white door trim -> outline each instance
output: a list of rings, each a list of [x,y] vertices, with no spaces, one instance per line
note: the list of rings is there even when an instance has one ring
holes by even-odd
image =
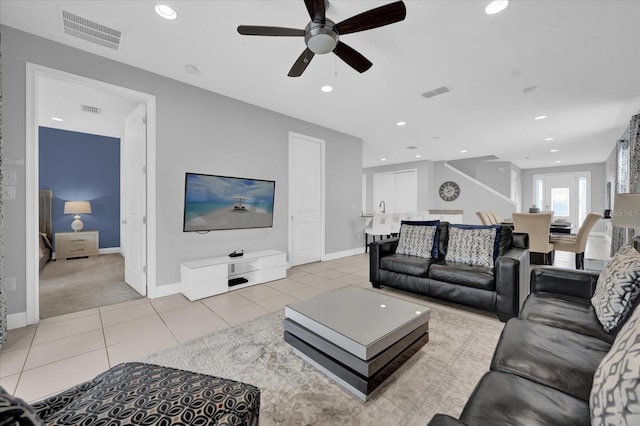
[[[38,106],[38,79],[44,77],[90,86],[145,103],[147,108],[147,271],[148,297],[153,298],[156,294],[156,165],[156,97],[152,95],[35,64],[26,62],[26,124],[25,169],[26,223],[26,304],[27,324],[36,324],[39,320],[39,263],[37,258],[38,248],[38,199],[39,177],[38,162],[39,150],[37,110]]]
[[[321,205],[320,220],[320,233],[321,259],[325,259],[325,208],[326,204],[325,195],[325,141],[323,140],[290,131],[288,141],[288,214],[287,218],[288,230],[288,247],[287,252],[290,253],[293,245],[292,240],[293,236],[292,231],[292,225],[293,201],[291,180],[292,172],[292,138],[297,138],[320,144],[321,148],[321,188],[320,201]]]

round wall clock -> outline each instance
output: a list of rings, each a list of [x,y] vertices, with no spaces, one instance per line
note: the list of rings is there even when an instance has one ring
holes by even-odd
[[[446,181],[440,186],[439,191],[439,196],[445,201],[453,201],[459,197],[460,193],[460,188],[458,184],[452,181]]]

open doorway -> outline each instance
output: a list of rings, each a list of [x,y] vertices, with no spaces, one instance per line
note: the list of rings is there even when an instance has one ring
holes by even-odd
[[[25,163],[26,167],[27,223],[27,324],[37,323],[40,317],[40,250],[33,244],[39,244],[40,199],[40,135],[42,127],[90,135],[104,135],[119,136],[118,141],[119,182],[120,208],[109,221],[112,228],[108,233],[115,241],[96,248],[100,255],[81,258],[94,260],[101,257],[101,263],[109,264],[108,260],[115,260],[106,270],[120,268],[121,275],[128,266],[136,271],[132,285],[139,294],[153,296],[155,292],[155,274],[147,274],[147,270],[154,271],[155,251],[149,240],[156,240],[152,229],[148,233],[147,226],[155,220],[155,162],[155,97],[143,93],[32,64],[27,64],[27,145]],[[131,129],[126,129],[131,120],[139,120],[140,124],[134,130],[137,146],[130,150]],[[63,203],[77,196],[60,194],[57,204],[60,211]],[[68,118],[67,128],[55,123],[65,123],[53,119],[65,114]],[[134,216],[145,227],[141,230],[137,223],[129,226],[126,221]],[[71,229],[67,229],[73,240],[78,240]],[[94,114],[93,119],[80,113]],[[144,133],[140,133],[139,126],[144,125]],[[59,114],[52,114],[53,110],[64,111]],[[69,269],[74,270],[73,264],[66,264]],[[55,230],[50,237],[56,241]],[[78,195],[82,198],[90,198],[90,195]],[[136,199],[135,206],[128,200]],[[90,232],[86,231],[83,236],[89,237]],[[64,221],[72,216],[63,215]],[[134,162],[127,157],[134,155]],[[135,232],[129,232],[129,228],[135,228]]]

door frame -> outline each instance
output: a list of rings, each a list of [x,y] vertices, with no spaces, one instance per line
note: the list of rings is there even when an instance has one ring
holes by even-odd
[[[293,245],[292,219],[293,209],[293,193],[291,181],[292,171],[292,165],[293,155],[292,157],[293,143],[292,138],[297,138],[320,144],[321,152],[320,182],[321,184],[320,204],[321,202],[320,213],[320,260],[323,260],[325,256],[325,222],[326,218],[325,211],[326,204],[325,185],[326,176],[325,169],[326,157],[325,150],[326,144],[325,140],[320,139],[290,131],[288,139],[288,214],[287,218],[288,230],[288,247],[287,251],[290,255]],[[288,263],[291,264],[291,258]]]
[[[542,173],[533,175],[532,180],[532,189],[533,187],[532,198],[535,203],[536,201],[537,189],[536,187],[537,181],[542,180],[543,199],[546,203],[546,193],[548,188],[547,179],[549,177],[568,176],[572,176],[574,180],[577,205],[575,208],[575,213],[578,220],[575,224],[577,230],[581,224],[580,219],[579,205],[580,201],[578,184],[579,178],[584,177],[587,179],[587,185],[585,194],[586,198],[585,202],[586,208],[585,217],[591,210],[592,199],[591,188],[591,171],[585,170],[583,171],[570,172]],[[548,208],[541,206],[537,206],[542,210],[546,210]]]
[[[145,103],[147,110],[147,171],[146,180],[147,202],[147,235],[146,242],[147,264],[147,297],[152,298],[156,297],[156,119],[156,97],[149,94],[28,62],[26,66],[26,118],[25,159],[26,239],[26,325],[38,324],[39,319],[39,291],[38,233],[39,146],[38,117],[38,79],[45,77],[93,87]]]

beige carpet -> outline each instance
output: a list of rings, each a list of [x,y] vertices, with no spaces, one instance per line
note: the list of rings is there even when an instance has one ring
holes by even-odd
[[[326,376],[294,354],[290,346],[283,341],[283,312],[273,313],[257,319],[152,355],[143,361],[234,379],[258,386],[261,390],[260,426],[277,425],[311,425],[424,426],[434,414],[440,412],[458,416],[477,382],[488,369],[493,352],[503,326],[498,320],[444,306],[429,304],[432,308],[430,327],[430,341],[401,367],[364,402],[349,393]]]
[[[124,258],[119,254],[108,254],[93,257],[53,261],[47,263],[40,272],[40,318],[48,318],[69,313],[110,305],[143,297],[124,282]]]

